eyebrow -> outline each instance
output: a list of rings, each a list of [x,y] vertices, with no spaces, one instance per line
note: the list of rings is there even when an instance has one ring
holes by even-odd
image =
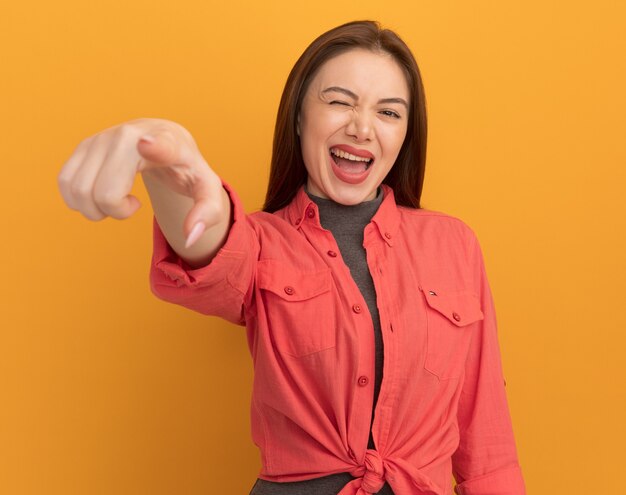
[[[334,86],[322,90],[322,94],[330,92],[338,92],[344,94],[349,97],[357,101],[358,101],[358,95],[351,91],[345,88]],[[404,105],[408,111],[408,103],[402,98],[395,97],[393,98],[384,98],[379,100],[378,103],[396,103]]]

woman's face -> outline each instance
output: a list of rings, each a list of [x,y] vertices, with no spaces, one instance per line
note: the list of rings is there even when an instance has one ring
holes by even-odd
[[[409,90],[405,75],[399,64],[388,53],[376,53],[362,49],[352,49],[329,60],[322,65],[306,91],[298,118],[298,133],[300,137],[303,159],[308,173],[307,188],[310,193],[346,205],[352,205],[375,198],[377,189],[395,162],[406,135],[408,120]]]

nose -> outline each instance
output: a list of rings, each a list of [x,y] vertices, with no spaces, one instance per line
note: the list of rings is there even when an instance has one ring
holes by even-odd
[[[369,141],[373,139],[374,128],[369,116],[364,112],[354,109],[350,121],[346,127],[346,133],[358,142]]]

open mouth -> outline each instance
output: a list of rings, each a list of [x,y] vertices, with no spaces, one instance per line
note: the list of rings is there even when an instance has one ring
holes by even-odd
[[[364,182],[370,174],[374,161],[374,157],[368,152],[363,152],[371,156],[355,155],[337,147],[329,148],[329,153],[332,165],[332,170],[335,176],[344,183],[356,185]]]
[[[351,154],[336,148],[331,148],[329,151],[332,159],[337,166],[344,172],[348,174],[361,174],[367,171],[372,166],[374,159]]]

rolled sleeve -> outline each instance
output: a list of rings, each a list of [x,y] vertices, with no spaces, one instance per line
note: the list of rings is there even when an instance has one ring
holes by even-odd
[[[252,283],[255,263],[258,257],[259,245],[257,237],[239,198],[229,185],[223,182],[223,186],[229,196],[232,207],[232,223],[223,246],[206,266],[195,268],[190,267],[170,246],[155,218],[153,220],[153,252],[150,271],[150,286],[152,291],[158,298],[193,310],[204,314],[219,316],[233,323],[241,325],[245,324],[243,305]]]
[[[507,400],[497,333],[496,315],[491,292],[487,279],[482,253],[476,238],[472,233],[470,262],[474,268],[476,288],[481,300],[484,317],[472,341],[466,367],[465,379],[459,401],[458,419],[460,442],[457,450],[452,457],[453,471],[457,484],[454,491],[459,495],[523,495],[527,492],[518,459],[510,414]]]
[[[457,486],[455,490],[458,495],[516,495],[525,494],[525,488],[520,466],[501,469],[495,472],[466,481]]]

